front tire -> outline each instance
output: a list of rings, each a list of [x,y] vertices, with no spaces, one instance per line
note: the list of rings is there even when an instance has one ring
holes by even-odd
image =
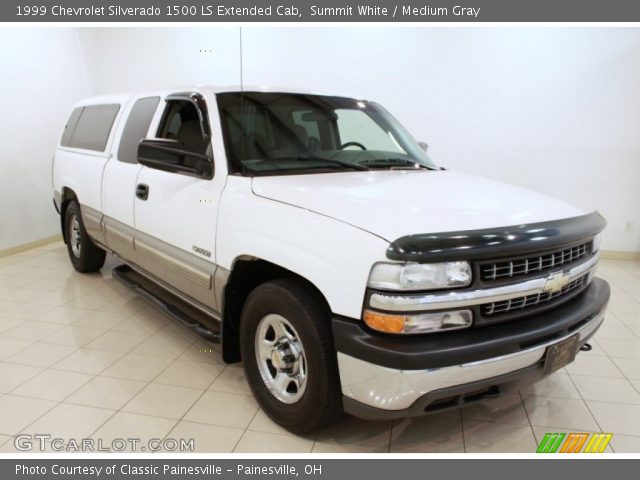
[[[105,263],[106,252],[95,245],[90,238],[87,233],[83,223],[79,204],[75,201],[71,201],[67,207],[65,217],[65,237],[70,260],[75,270],[82,273],[98,272]]]
[[[342,412],[341,393],[335,348],[333,342],[330,320],[330,312],[320,295],[310,287],[294,279],[282,279],[269,282],[259,286],[249,295],[241,313],[240,343],[246,376],[253,393],[261,407],[270,418],[293,433],[301,434],[315,430],[336,420]]]

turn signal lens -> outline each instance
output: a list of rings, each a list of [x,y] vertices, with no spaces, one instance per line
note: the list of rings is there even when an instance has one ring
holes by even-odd
[[[457,310],[433,313],[402,315],[397,315],[369,310],[364,310],[363,317],[364,322],[371,328],[380,332],[389,333],[411,334],[430,333],[440,331],[461,329],[471,326],[473,316],[471,310]]]
[[[403,333],[406,319],[406,316],[392,315],[366,310],[365,310],[363,318],[365,323],[371,328],[375,330],[387,333]]]

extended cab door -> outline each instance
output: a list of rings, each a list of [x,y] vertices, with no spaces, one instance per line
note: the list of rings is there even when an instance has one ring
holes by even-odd
[[[157,163],[145,161],[138,175],[135,187],[134,207],[135,225],[135,264],[175,290],[213,311],[219,312],[213,286],[215,270],[215,232],[218,205],[225,179],[223,174],[217,175],[213,165],[209,165],[208,174],[196,169],[190,170],[186,160],[181,164],[174,163],[171,158],[166,162],[161,154],[151,156]],[[166,96],[162,102],[163,111],[155,127],[153,138],[147,139],[148,144],[157,145],[169,152],[182,151],[192,152],[195,157],[213,162],[210,121],[206,102],[201,94],[189,92]]]
[[[134,256],[134,194],[136,182],[141,167],[137,159],[138,142],[147,136],[152,121],[160,102],[160,96],[144,96],[132,100],[127,107],[125,114],[126,120],[116,136],[118,140],[104,170],[102,182],[103,224],[106,245],[125,260],[132,261]]]

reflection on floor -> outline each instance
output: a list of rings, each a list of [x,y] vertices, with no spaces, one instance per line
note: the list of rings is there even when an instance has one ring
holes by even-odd
[[[602,261],[598,274],[611,282],[613,294],[605,324],[596,335],[592,351],[579,354],[578,361],[544,381],[520,392],[458,411],[402,421],[373,423],[347,417],[324,431],[305,437],[293,436],[271,422],[253,400],[240,366],[227,366],[193,334],[174,324],[111,278],[112,258],[100,274],[82,275],[72,271],[62,242],[0,259],[0,451],[16,451],[12,437],[21,433],[46,433],[65,439],[99,438],[107,446],[114,438],[142,438],[142,447],[149,438],[193,439],[196,452],[533,452],[544,433],[554,431],[601,431],[614,433],[610,448],[616,452],[640,452],[640,261]]]

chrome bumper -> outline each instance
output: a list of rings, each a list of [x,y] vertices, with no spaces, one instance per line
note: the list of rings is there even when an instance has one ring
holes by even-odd
[[[420,398],[434,391],[475,382],[511,373],[535,365],[543,359],[547,348],[577,334],[582,343],[592,335],[601,324],[604,318],[604,308],[587,323],[569,335],[511,354],[463,364],[424,370],[401,370],[389,368],[367,362],[342,353],[338,351],[338,363],[343,395],[347,398],[376,409],[391,411],[407,409]]]

